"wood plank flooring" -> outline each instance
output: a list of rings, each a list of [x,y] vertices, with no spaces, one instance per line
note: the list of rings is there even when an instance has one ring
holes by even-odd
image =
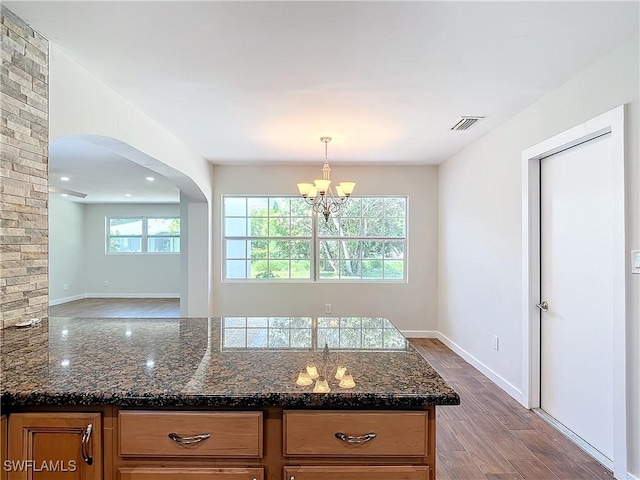
[[[534,413],[524,408],[481,373],[436,339],[410,339],[411,343],[451,385],[461,396],[461,405],[437,407],[437,440],[436,479],[441,480],[570,480],[613,479],[609,471]]]
[[[180,300],[176,298],[89,298],[75,301],[49,307],[49,317],[84,317],[139,318],[178,318],[180,314]]]

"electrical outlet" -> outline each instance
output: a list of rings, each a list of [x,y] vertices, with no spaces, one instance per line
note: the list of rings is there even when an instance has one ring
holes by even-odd
[[[493,347],[495,350],[499,350],[499,337],[495,335],[493,337]]]
[[[109,282],[110,281],[106,280],[104,282],[104,287],[109,287]]]
[[[329,314],[330,313],[332,312],[332,308],[331,304],[325,304],[325,313]]]
[[[68,291],[69,287],[69,285],[65,283],[64,285],[63,283],[63,291]]]

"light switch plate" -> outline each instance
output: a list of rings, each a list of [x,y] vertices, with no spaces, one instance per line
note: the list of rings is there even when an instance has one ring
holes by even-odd
[[[635,250],[631,251],[631,265],[632,269],[631,270],[633,274],[640,274],[640,250]]]

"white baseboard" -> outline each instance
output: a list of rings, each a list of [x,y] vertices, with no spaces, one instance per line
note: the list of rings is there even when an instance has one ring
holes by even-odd
[[[53,306],[62,304],[86,298],[85,294],[79,294],[81,295],[76,295],[68,297],[61,298],[49,301],[49,306]]]
[[[98,293],[88,293],[84,298],[180,298],[180,294],[172,293],[112,293],[108,294]]]
[[[627,480],[640,480],[640,477],[635,475],[630,472],[628,472],[627,476]]]
[[[443,334],[438,332],[437,337],[443,343],[466,361],[477,369],[491,380],[498,386],[522,405],[522,393],[519,389],[488,367],[475,357],[469,353]]]
[[[438,338],[438,331],[414,330],[401,330],[401,333],[407,338]]]

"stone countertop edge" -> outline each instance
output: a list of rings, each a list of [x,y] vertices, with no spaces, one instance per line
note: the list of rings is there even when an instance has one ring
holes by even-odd
[[[388,320],[368,317],[360,319],[364,335],[365,319],[380,326],[394,343],[390,350],[323,350],[273,350],[262,348],[227,349],[224,338],[235,330],[220,318],[188,319],[93,319],[60,317],[48,319],[35,329],[4,330],[0,336],[0,404],[3,410],[24,407],[113,406],[127,408],[270,408],[379,409],[422,409],[428,406],[460,405],[460,397]],[[295,386],[295,376],[311,360],[328,369],[335,369],[335,364],[343,364],[356,371],[357,387],[352,390],[334,388],[330,393],[313,393],[310,388]],[[306,324],[306,317],[277,317],[281,321]],[[358,316],[337,320],[357,323]]]

